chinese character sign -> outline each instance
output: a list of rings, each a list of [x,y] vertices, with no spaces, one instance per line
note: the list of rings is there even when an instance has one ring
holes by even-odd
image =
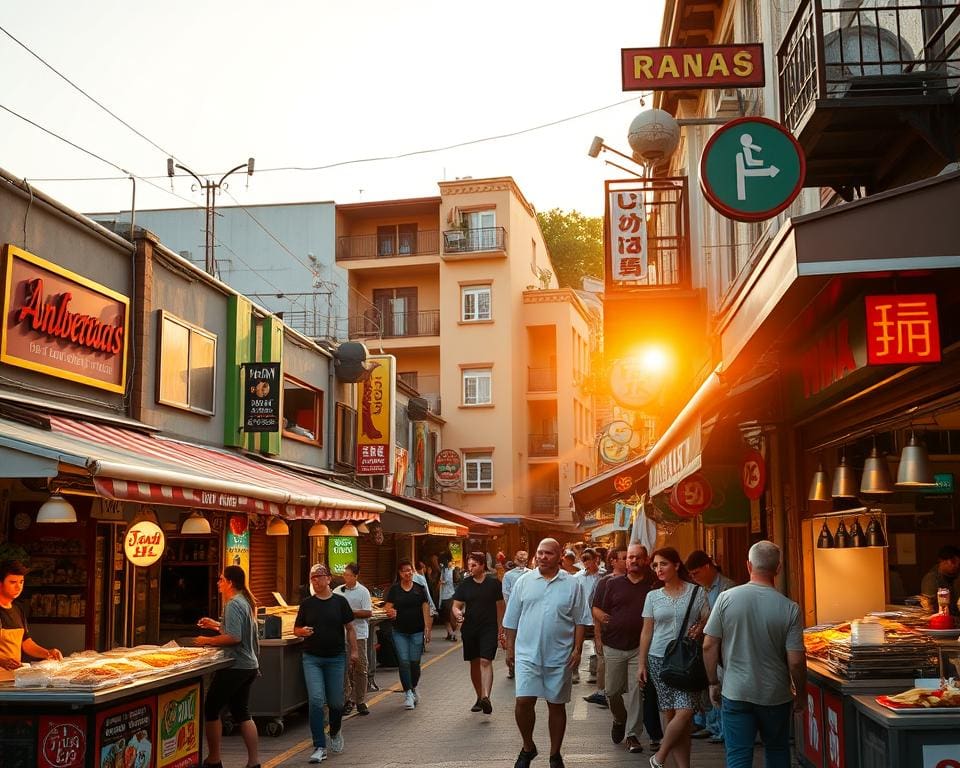
[[[932,294],[913,294],[909,295],[879,295],[866,297],[866,313],[868,365],[934,363],[941,361],[939,328],[936,295]]]
[[[393,355],[374,355],[368,357],[368,363],[371,367],[369,377],[358,384],[357,452],[356,473],[360,475],[385,475],[393,472],[394,460],[395,389],[396,360]]]
[[[611,281],[616,282],[645,282],[647,278],[648,254],[646,213],[642,189],[626,189],[612,190],[608,191],[607,220],[610,255]]]

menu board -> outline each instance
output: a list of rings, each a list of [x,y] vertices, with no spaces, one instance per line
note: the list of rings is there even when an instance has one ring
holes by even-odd
[[[98,768],[155,768],[153,740],[155,736],[156,698],[152,696],[146,698],[133,700],[119,706],[97,713],[95,726],[96,748],[94,765]]]
[[[36,718],[21,716],[0,716],[0,743],[2,750],[2,765],[6,768],[33,768],[37,765],[36,754]]]
[[[200,746],[199,742],[200,724],[200,687],[198,683],[158,695],[157,712],[157,768],[186,768],[200,763]]]
[[[41,768],[83,768],[86,762],[87,743],[86,730],[87,719],[83,716],[57,715],[40,717],[37,735],[37,765]]]

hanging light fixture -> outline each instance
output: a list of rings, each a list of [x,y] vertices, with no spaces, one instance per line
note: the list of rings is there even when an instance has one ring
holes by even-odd
[[[308,537],[325,537],[330,535],[330,530],[326,524],[318,521],[312,525],[308,532]]]
[[[872,450],[865,462],[860,487],[861,494],[889,494],[894,492],[893,482],[885,456],[879,452],[874,438]]]
[[[818,463],[818,467],[812,478],[808,494],[808,501],[816,501],[827,502],[831,501],[829,477],[823,466],[822,459]]]
[[[41,506],[37,514],[37,523],[76,523],[77,519],[76,512],[72,504],[58,492],[54,492],[50,496]]]
[[[826,521],[824,521],[821,530],[817,543],[817,548],[834,548],[834,539],[827,525]]]
[[[867,528],[866,537],[868,547],[886,547],[887,543],[882,524],[879,518],[873,514]]]
[[[867,547],[867,540],[863,529],[860,523],[859,518],[855,518],[855,522],[850,531],[850,545],[853,547]]]
[[[842,452],[839,464],[837,468],[834,476],[831,494],[833,498],[855,498],[858,490],[856,480],[855,471],[853,467],[847,464],[845,452]]]
[[[281,517],[273,516],[267,526],[265,533],[269,536],[285,536],[289,535],[289,528],[286,522]]]
[[[196,534],[205,535],[211,533],[211,527],[209,522],[199,510],[194,510],[182,524],[180,534]]]
[[[361,522],[357,527],[359,534],[369,534],[370,530],[366,522]]]
[[[849,534],[843,519],[841,519],[834,536],[834,543],[836,548],[847,548],[852,546],[850,534]]]
[[[897,485],[909,487],[926,487],[935,485],[931,464],[925,447],[917,441],[914,431],[911,430],[909,439],[901,454],[897,478]]]
[[[360,534],[357,528],[351,521],[346,521],[343,525],[340,530],[338,535],[343,536],[356,537]]]

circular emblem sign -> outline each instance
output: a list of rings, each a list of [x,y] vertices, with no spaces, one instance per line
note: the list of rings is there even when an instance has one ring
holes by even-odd
[[[687,517],[694,517],[703,513],[711,505],[713,498],[713,494],[711,486],[702,473],[697,472],[680,480],[676,485],[671,500],[671,505],[679,515]]]
[[[762,455],[756,450],[749,450],[745,456],[741,466],[741,482],[746,497],[751,500],[757,500],[763,495],[766,479],[766,472],[765,461]]]
[[[806,165],[803,150],[792,135],[779,123],[760,117],[744,117],[730,121],[716,131],[706,144],[700,162],[700,183],[702,191],[710,205],[724,216],[738,221],[753,222],[771,218],[789,206],[803,187]]]
[[[614,489],[619,493],[623,493],[629,490],[633,484],[633,479],[628,475],[618,475],[613,481]]]
[[[653,400],[659,392],[660,385],[650,372],[644,368],[642,362],[627,358],[614,361],[610,370],[610,387],[612,396],[617,403],[624,408],[632,410],[637,410],[642,408]]]
[[[158,525],[149,521],[140,521],[131,524],[126,531],[124,541],[124,550],[127,559],[135,566],[150,566],[159,560],[163,553],[165,545],[164,533]]]
[[[629,445],[617,442],[611,435],[605,435],[600,439],[599,446],[599,450],[601,458],[606,464],[614,465],[622,463],[629,457]]]
[[[79,768],[84,765],[86,750],[85,732],[73,722],[62,722],[52,719],[42,719],[41,724],[41,764],[55,768]],[[42,734],[43,727],[47,728],[46,734]]]
[[[436,455],[434,471],[436,480],[439,485],[446,487],[450,487],[459,485],[461,481],[461,459],[460,455],[456,450],[448,449],[443,449]]]

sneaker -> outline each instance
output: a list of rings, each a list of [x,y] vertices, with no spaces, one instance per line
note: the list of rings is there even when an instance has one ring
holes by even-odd
[[[710,736],[707,740],[708,743],[713,744],[724,744],[724,737],[721,735],[717,735],[715,734]]]
[[[665,768],[664,764],[657,761],[655,755],[650,755],[649,762],[650,768]]]
[[[492,703],[488,697],[485,697],[480,700],[480,705],[483,713],[487,715],[492,714]]]
[[[369,714],[369,709],[365,703],[360,703],[356,705],[356,712],[358,715],[365,716]]]
[[[336,754],[342,753],[344,746],[344,739],[342,730],[335,735],[331,735],[329,738],[329,743],[330,751]]]
[[[514,768],[530,768],[532,761],[539,754],[535,745],[531,751],[521,750],[515,763]]]
[[[481,712],[483,708],[481,702],[481,698],[478,697],[475,703],[470,709],[470,711],[475,713],[477,712]]]
[[[354,709],[354,705],[353,702],[348,700],[344,704],[342,714],[345,717],[352,713]]]
[[[604,693],[597,691],[590,695],[583,697],[583,700],[589,703],[595,704],[606,709],[608,705],[607,699]]]
[[[446,642],[447,641],[454,641],[456,637],[452,634],[448,632],[445,637]]]
[[[308,762],[314,764],[322,762],[323,760],[327,759],[327,755],[325,747],[318,747],[313,753],[310,757]]]
[[[420,697],[416,688],[415,687],[412,691],[414,704],[416,705],[420,703]]]
[[[626,729],[626,723],[618,723],[614,721],[611,730],[611,739],[614,744],[619,744],[624,740]]]
[[[406,691],[404,698],[404,708],[410,710],[414,709],[416,706],[416,702],[413,691]]]
[[[561,755],[559,753],[549,756],[549,764],[550,768],[565,768],[565,766]]]
[[[691,735],[691,738],[696,739],[706,739],[712,735],[710,731],[706,728],[702,728],[693,732]]]
[[[643,748],[641,743],[634,734],[626,737],[626,745],[628,752],[635,754],[643,752]]]
[[[580,682],[580,675],[579,671],[575,671],[572,675],[571,682],[573,684],[579,684]]]

